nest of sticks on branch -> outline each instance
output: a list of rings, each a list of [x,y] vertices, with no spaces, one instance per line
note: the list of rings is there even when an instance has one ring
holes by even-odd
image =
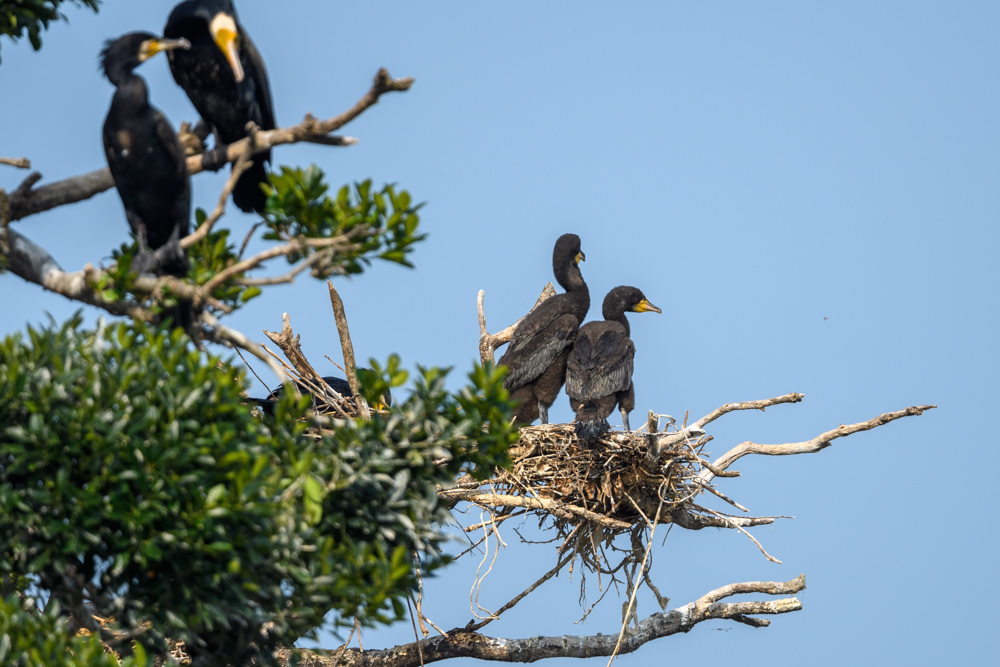
[[[609,529],[625,530],[637,523],[650,523],[658,514],[662,520],[676,511],[690,510],[691,500],[702,491],[697,474],[704,468],[700,453],[708,437],[693,440],[680,438],[654,460],[650,456],[650,440],[646,428],[630,433],[609,433],[600,438],[578,439],[571,423],[522,428],[520,442],[510,451],[513,462],[511,469],[502,471],[490,481],[490,487],[500,494],[553,501],[559,504],[554,508],[559,518],[569,522],[584,520],[597,522]],[[558,512],[558,506],[583,509],[585,513],[572,510]]]
[[[486,511],[490,519],[479,525],[489,535],[500,523],[514,517],[537,517],[540,525],[554,530],[555,539],[562,541],[558,553],[570,560],[578,558],[589,571],[611,574],[640,555],[646,532],[659,524],[678,524],[691,530],[709,526],[731,528],[772,522],[775,517],[734,516],[706,508],[694,502],[704,492],[712,493],[745,512],[743,508],[717,491],[703,473],[715,468],[702,454],[711,437],[695,426],[677,429],[671,417],[662,431],[657,428],[662,415],[650,414],[648,423],[632,433],[610,432],[596,439],[578,439],[571,423],[522,427],[519,442],[511,448],[512,466],[480,484],[467,479],[441,494],[452,499],[468,501]],[[608,551],[624,552],[626,557],[613,564]],[[625,536],[629,546],[616,545],[616,538]]]

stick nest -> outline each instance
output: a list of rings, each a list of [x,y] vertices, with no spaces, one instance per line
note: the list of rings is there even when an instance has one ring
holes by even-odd
[[[691,502],[703,489],[695,479],[704,465],[700,453],[706,438],[694,443],[684,440],[661,452],[655,461],[648,456],[650,440],[645,428],[629,433],[609,433],[598,439],[582,440],[576,437],[572,423],[526,427],[522,429],[519,443],[511,449],[512,467],[500,473],[488,483],[496,493],[555,501],[566,510],[557,513],[560,519],[573,524],[583,521],[595,521],[607,528],[621,532],[629,530],[637,523],[664,522],[676,513],[692,510]]]

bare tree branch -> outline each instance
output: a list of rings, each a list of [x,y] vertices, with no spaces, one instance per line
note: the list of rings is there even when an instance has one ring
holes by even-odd
[[[413,78],[393,79],[385,69],[380,69],[371,88],[353,107],[338,115],[323,121],[308,115],[298,124],[290,127],[256,132],[251,136],[228,145],[226,149],[226,160],[234,163],[250,146],[249,154],[257,154],[279,145],[306,141],[328,143],[332,145],[349,145],[354,142],[347,140],[332,140],[328,135],[351,121],[377,102],[382,95],[389,92],[408,90],[413,82]],[[112,187],[114,183],[107,167],[83,175],[56,182],[36,189],[16,190],[10,196],[10,221],[16,220],[63,205],[87,199]],[[188,171],[193,175],[204,170],[203,155],[195,155],[187,158]]]
[[[524,318],[523,317],[496,334],[487,333],[485,316],[483,307],[485,294],[484,290],[480,290],[478,294],[477,303],[481,336],[479,345],[482,363],[495,363],[494,354],[496,348],[510,341],[516,328]],[[530,313],[544,301],[551,297],[557,295],[553,286],[549,281],[536,302],[529,311]]]
[[[99,278],[101,272],[88,264],[83,271],[69,273],[64,271],[46,250],[10,228],[0,229],[0,258],[7,258],[6,269],[26,280],[67,298],[98,307],[114,315],[126,315],[140,321],[151,322],[154,318],[152,311],[133,304],[105,300],[91,287]]]
[[[0,157],[0,164],[4,164],[23,169],[31,169],[31,164],[29,159],[24,157],[14,158]]]
[[[750,454],[757,454],[773,456],[793,455],[818,452],[830,445],[834,439],[851,435],[851,434],[872,429],[903,417],[921,415],[924,411],[936,408],[935,404],[910,407],[899,411],[882,414],[868,421],[839,427],[821,434],[810,440],[796,443],[778,444],[759,444],[747,441],[737,446],[713,462],[713,468],[724,470],[741,457]],[[711,470],[706,469],[699,474],[703,481],[710,482],[715,476]]]
[[[705,416],[694,423],[688,428],[701,429],[709,423],[730,412],[742,410],[758,410],[765,411],[766,408],[774,405],[788,403],[798,403],[804,398],[804,394],[794,393],[768,399],[726,404]]]
[[[370,419],[370,411],[362,392],[357,376],[355,358],[345,310],[341,297],[330,281],[328,281],[328,287],[336,324],[341,344],[345,367],[345,373],[350,387],[354,395],[359,414],[364,419]]]
[[[425,664],[453,658],[466,657],[505,662],[533,662],[549,658],[564,657],[582,658],[613,655],[618,637],[617,633],[585,636],[536,637],[517,639],[487,637],[463,628],[449,631],[448,636],[437,636],[421,641],[419,653],[415,642],[383,650],[345,650],[337,663],[333,659],[302,650],[302,664],[317,667],[331,667],[335,665],[377,667],[417,667],[422,659]],[[709,592],[697,600],[667,612],[654,614],[639,622],[637,628],[623,637],[618,653],[629,653],[656,639],[689,631],[698,624],[708,620],[731,620],[757,627],[767,627],[769,621],[752,617],[789,613],[801,610],[802,604],[796,597],[790,597],[771,601],[719,602],[725,598],[740,594],[792,595],[805,589],[805,576],[801,575],[788,582],[750,582],[731,584]],[[282,651],[280,657],[283,665],[290,665],[291,653]]]

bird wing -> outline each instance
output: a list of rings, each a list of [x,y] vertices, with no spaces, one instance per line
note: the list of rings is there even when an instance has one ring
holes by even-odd
[[[629,388],[633,371],[634,344],[625,334],[624,328],[613,322],[593,322],[581,328],[567,363],[566,390],[568,395],[575,400],[589,400],[610,395]]]
[[[187,182],[189,178],[184,150],[176,133],[165,115],[157,110],[155,114],[155,129],[157,138],[171,161],[175,166],[175,176],[178,181]],[[172,202],[173,218],[175,220],[179,237],[182,238],[190,232],[190,187],[188,186],[182,189],[186,196],[179,196]]]
[[[547,317],[540,322],[529,322],[527,318],[518,328],[507,350],[498,363],[509,366],[509,372],[505,379],[505,387],[512,392],[538,378],[551,364],[556,358],[572,344],[579,326],[579,320],[571,313],[564,313],[552,319]]]

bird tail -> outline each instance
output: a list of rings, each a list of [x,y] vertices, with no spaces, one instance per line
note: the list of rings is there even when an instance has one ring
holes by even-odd
[[[242,211],[262,213],[264,211],[267,197],[260,186],[269,183],[267,169],[264,163],[270,157],[269,152],[253,156],[254,163],[240,176],[233,189],[233,201]]]
[[[574,428],[576,435],[582,439],[596,438],[609,431],[611,427],[606,418],[598,418],[583,420],[578,419]]]

